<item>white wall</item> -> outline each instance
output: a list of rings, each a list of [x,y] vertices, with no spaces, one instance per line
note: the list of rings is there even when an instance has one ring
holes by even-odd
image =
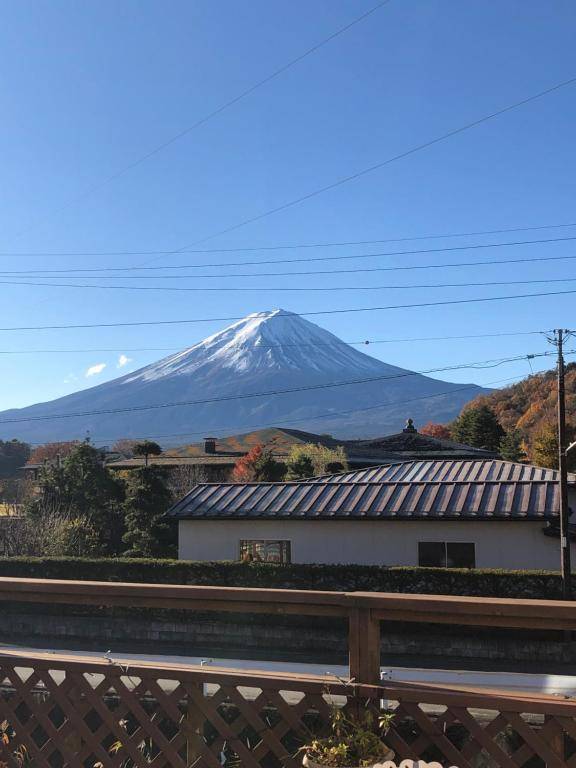
[[[418,541],[433,541],[474,542],[476,551],[476,567],[481,568],[544,569],[558,570],[559,566],[559,539],[543,535],[544,522],[474,521],[332,521],[283,521],[231,520],[225,521],[185,520],[179,522],[179,558],[200,561],[239,560],[239,539],[283,539],[291,541],[292,563],[345,563],[413,566],[418,564]],[[572,544],[572,558],[575,563],[576,547]]]

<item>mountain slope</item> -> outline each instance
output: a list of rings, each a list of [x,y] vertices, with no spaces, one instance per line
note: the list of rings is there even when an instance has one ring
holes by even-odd
[[[532,375],[519,382],[476,398],[468,404],[472,406],[487,405],[492,408],[506,431],[518,430],[524,439],[529,450],[533,447],[534,438],[545,427],[551,425],[555,428],[557,416],[557,377],[555,369]],[[566,414],[569,433],[573,434],[576,429],[576,363],[571,363],[566,366],[565,373]]]
[[[112,441],[119,437],[181,435],[185,433],[229,432],[291,422],[299,428],[322,432],[335,432],[340,437],[369,436],[398,430],[409,415],[419,423],[429,420],[446,421],[456,416],[465,402],[486,391],[474,385],[452,384],[409,372],[375,359],[349,346],[327,331],[293,313],[277,310],[250,315],[188,349],[112,381],[50,402],[0,413],[0,437],[14,437],[35,442],[83,438],[88,431],[95,441]],[[252,396],[259,393],[359,380],[378,379],[342,386],[274,395]],[[165,408],[168,403],[220,399],[216,402]],[[155,408],[121,413],[88,414],[87,412],[146,407]],[[388,403],[387,407],[376,410],[361,410]],[[1,423],[11,419],[27,419],[17,423]],[[64,414],[68,418],[50,418]],[[354,413],[340,414],[353,409]]]

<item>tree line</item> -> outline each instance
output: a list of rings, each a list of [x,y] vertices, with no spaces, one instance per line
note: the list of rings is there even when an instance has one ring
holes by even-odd
[[[145,465],[126,472],[113,472],[106,465],[101,451],[87,441],[62,445],[52,460],[45,461],[36,480],[13,477],[0,482],[0,497],[4,502],[17,500],[18,525],[6,525],[2,528],[13,533],[14,541],[3,542],[6,554],[52,555],[57,556],[98,556],[167,557],[176,555],[176,530],[164,514],[176,498],[167,473],[163,467],[148,464],[148,456],[162,453],[159,445],[148,441],[134,446],[134,454],[145,456]]]
[[[558,449],[557,426],[554,419],[555,413],[553,408],[549,409],[548,418],[539,423],[538,427],[528,432],[516,423],[509,421],[510,427],[506,430],[496,409],[485,403],[488,396],[465,406],[459,417],[449,424],[428,423],[421,430],[422,434],[459,443],[494,452],[504,460],[518,462],[528,462],[538,466],[555,469],[558,465]],[[569,436],[572,441],[576,433],[574,426],[569,424],[568,429]],[[570,469],[576,468],[576,457],[569,455]]]
[[[161,447],[150,440],[123,447],[130,455],[144,457],[144,465],[121,471],[113,471],[106,465],[103,452],[86,441],[46,445],[35,455],[23,450],[19,461],[9,465],[12,472],[28,458],[41,458],[43,462],[35,481],[20,477],[0,480],[0,499],[14,501],[19,516],[3,526],[3,554],[96,557],[175,557],[177,545],[176,525],[164,515],[169,507],[204,477],[192,468],[167,469],[149,461],[149,457],[161,454]],[[265,448],[258,446],[237,461],[231,479],[236,482],[294,480],[347,469],[344,451],[313,445],[295,446],[285,462],[280,462]],[[10,443],[12,454],[16,448]]]

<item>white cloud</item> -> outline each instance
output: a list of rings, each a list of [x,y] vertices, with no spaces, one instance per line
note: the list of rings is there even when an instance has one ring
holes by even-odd
[[[106,363],[99,363],[94,365],[93,365],[88,368],[85,373],[86,378],[96,375],[100,374],[106,367]]]
[[[65,378],[63,383],[68,384],[76,382],[78,378],[75,373],[71,373]]]
[[[118,359],[117,366],[117,368],[122,368],[132,361],[132,359],[123,354],[121,354]]]

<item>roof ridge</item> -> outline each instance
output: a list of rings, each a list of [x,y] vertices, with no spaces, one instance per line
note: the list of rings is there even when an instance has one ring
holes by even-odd
[[[195,484],[191,492],[200,487],[209,487],[213,486],[226,487],[252,487],[287,486],[298,486],[309,487],[328,486],[332,487],[353,486],[411,485],[425,484],[430,485],[469,484],[521,484],[556,483],[557,481],[550,478],[527,479],[501,478],[490,478],[482,479],[474,478],[472,479],[417,479],[350,481],[335,483],[329,481],[311,484],[306,481],[307,479],[299,480],[273,481],[227,482],[208,482]]]

